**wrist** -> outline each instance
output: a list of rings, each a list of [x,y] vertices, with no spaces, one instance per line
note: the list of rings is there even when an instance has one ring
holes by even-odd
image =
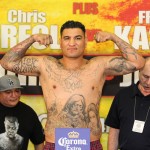
[[[32,43],[36,42],[36,37],[35,36],[37,35],[32,35],[29,37],[31,42]]]
[[[110,40],[114,42],[118,41],[116,40],[120,38],[116,35],[112,33],[110,36]]]

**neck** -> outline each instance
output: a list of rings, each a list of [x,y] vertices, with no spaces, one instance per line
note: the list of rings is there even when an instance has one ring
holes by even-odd
[[[61,64],[62,64],[64,68],[71,70],[75,70],[81,68],[85,63],[86,65],[87,60],[82,58],[71,58],[73,59],[68,58],[70,59],[66,58],[65,59],[63,58],[59,60]]]

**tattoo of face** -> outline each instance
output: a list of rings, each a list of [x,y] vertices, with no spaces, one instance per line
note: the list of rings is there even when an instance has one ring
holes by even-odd
[[[72,95],[68,100],[64,107],[59,115],[60,120],[65,124],[65,126],[74,128],[81,127],[87,127],[87,123],[85,109],[86,105],[85,107],[85,100],[83,96],[78,94],[74,94],[76,95]]]
[[[12,70],[13,72],[26,73],[30,73],[35,72],[37,68],[36,65],[37,59],[33,58],[23,58],[23,59],[18,62],[18,63],[14,65]]]
[[[114,71],[118,73],[125,72],[131,72],[136,70],[136,67],[131,64],[128,62],[122,57],[118,57],[111,59],[109,62],[111,67],[108,69]]]
[[[92,134],[96,136],[98,136],[100,133],[101,132],[99,118],[99,114],[97,106],[93,103],[92,103],[88,106],[87,111],[88,125],[89,129],[90,127],[91,133]]]

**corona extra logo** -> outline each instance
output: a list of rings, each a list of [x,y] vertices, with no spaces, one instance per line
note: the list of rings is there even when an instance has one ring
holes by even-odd
[[[76,132],[72,131],[74,132],[69,132],[68,135],[69,138],[79,138],[79,134],[80,133]]]

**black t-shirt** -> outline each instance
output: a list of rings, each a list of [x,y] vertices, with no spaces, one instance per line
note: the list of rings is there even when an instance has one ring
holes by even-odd
[[[119,129],[120,130],[119,135],[119,148],[123,149],[124,150],[150,150],[150,111],[148,112],[150,105],[150,96],[143,96],[136,85],[131,86],[123,89],[118,92],[115,97],[113,101],[107,117],[105,123],[107,125],[113,128]],[[143,133],[133,132],[132,130],[134,122],[134,120],[146,121],[144,126]],[[136,105],[135,102],[135,98],[136,100]],[[135,109],[135,114],[134,111],[134,107]],[[147,115],[147,120],[146,118]]]
[[[28,144],[30,139],[33,144],[35,145],[39,144],[43,142],[45,138],[44,139],[44,134],[42,126],[35,111],[29,106],[21,102],[19,102],[15,107],[9,108],[11,107],[6,107],[1,104],[0,105],[0,150],[27,150]],[[14,135],[15,133],[15,136],[12,135]]]

